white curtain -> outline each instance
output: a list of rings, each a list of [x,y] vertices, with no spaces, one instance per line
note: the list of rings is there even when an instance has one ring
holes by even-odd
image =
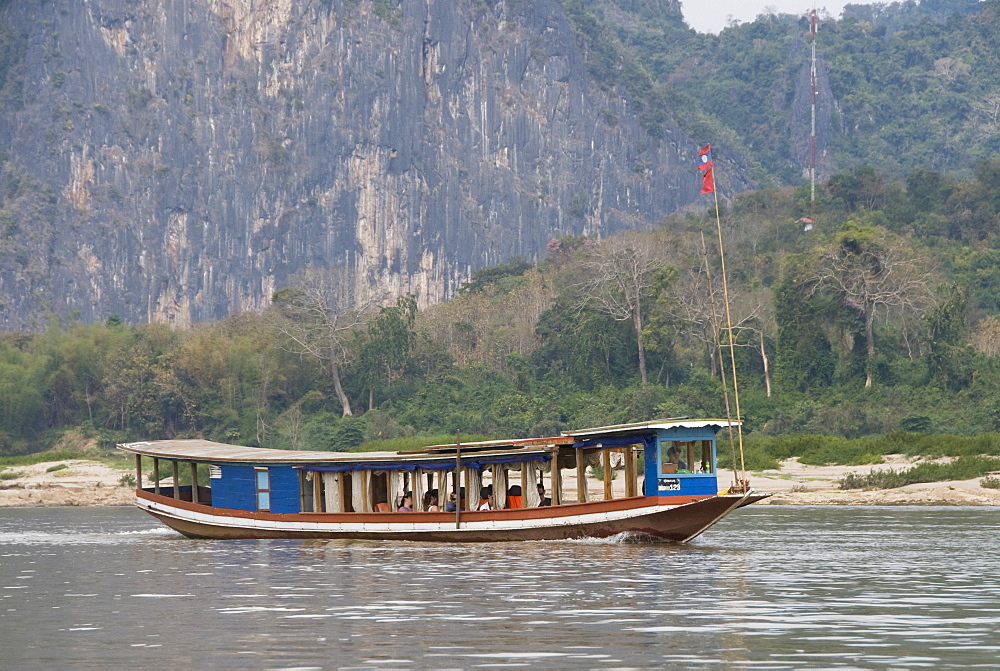
[[[402,470],[392,470],[388,472],[388,494],[387,498],[390,511],[394,512],[398,509],[403,492],[404,478]]]
[[[494,505],[498,509],[503,509],[506,505],[506,493],[508,486],[507,470],[504,465],[497,464],[493,466]]]
[[[341,508],[341,473],[327,472],[323,472],[322,477],[325,490],[324,499],[325,497],[325,512],[343,512]]]
[[[528,484],[527,491],[522,492],[524,497],[523,501],[526,508],[538,507],[540,499],[537,489],[540,462],[536,461],[529,461],[524,464]]]
[[[365,500],[364,493],[367,488],[367,482],[369,479],[369,471],[365,470],[356,470],[351,473],[352,479],[352,506],[355,512],[371,512],[371,507],[369,501]]]
[[[413,482],[413,502],[415,511],[425,511],[423,501],[426,488],[426,480],[425,475],[422,469],[416,468],[412,476]]]
[[[481,474],[478,470],[471,468],[466,469],[466,508],[469,510],[477,510],[479,507],[481,483]]]

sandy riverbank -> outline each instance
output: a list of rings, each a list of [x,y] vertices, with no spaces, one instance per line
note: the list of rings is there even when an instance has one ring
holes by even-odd
[[[97,461],[81,459],[39,463],[27,466],[11,466],[0,469],[6,473],[15,473],[18,477],[0,480],[0,507],[95,506],[131,505],[135,499],[134,488],[120,484],[120,479],[132,471],[119,470]],[[64,464],[66,468],[49,472],[48,469]]]
[[[938,505],[975,506],[1000,506],[1000,490],[980,487],[980,479],[914,484],[899,488],[880,490],[839,490],[839,481],[848,473],[864,475],[874,470],[907,470],[920,461],[898,455],[888,455],[884,464],[857,466],[810,466],[799,464],[797,457],[783,461],[778,469],[749,473],[749,480],[754,489],[773,495],[760,503],[776,505]],[[732,471],[722,471],[720,475],[720,488],[733,480]]]
[[[914,466],[915,460],[890,455],[885,464],[874,466],[804,466],[795,459],[785,460],[779,469],[750,473],[750,481],[753,488],[773,495],[760,504],[779,505],[925,505],[1000,506],[1000,490],[981,488],[979,479],[909,485],[898,489],[866,491],[838,489],[838,481],[848,473],[867,474],[872,468],[901,470]],[[131,475],[131,471],[112,468],[100,462],[81,459],[41,463],[28,466],[6,467],[3,471],[16,473],[17,477],[0,481],[0,507],[45,506],[93,506],[130,505],[134,500],[133,488],[119,484],[122,476]],[[602,484],[592,479],[587,488],[597,497],[601,496]],[[724,471],[720,473],[720,486],[725,487],[733,481],[732,472]],[[569,471],[564,485],[569,492],[576,488]],[[47,469],[64,463],[67,467],[53,472]]]

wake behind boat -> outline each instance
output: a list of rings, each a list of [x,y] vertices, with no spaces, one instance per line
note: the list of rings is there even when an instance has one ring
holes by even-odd
[[[136,454],[137,506],[184,535],[199,538],[257,539],[264,538],[337,538],[465,542],[566,539],[630,534],[671,541],[689,541],[739,506],[764,498],[750,490],[738,493],[719,492],[716,456],[716,433],[728,420],[651,421],[566,432],[557,437],[492,441],[434,446],[415,451],[358,453],[279,450],[236,446],[203,440],[168,440],[119,444],[119,449]],[[595,497],[586,487],[588,467],[602,476],[604,492]],[[143,487],[143,458],[152,459],[152,486]],[[174,475],[169,485],[159,480],[164,460]],[[199,482],[199,464],[208,464],[208,482]],[[576,477],[570,492],[564,486],[567,469]],[[191,485],[179,486],[181,472],[190,474]],[[447,510],[446,498],[454,499],[455,510]]]

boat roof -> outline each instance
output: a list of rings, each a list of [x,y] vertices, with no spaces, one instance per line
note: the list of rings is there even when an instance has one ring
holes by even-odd
[[[711,428],[714,432],[726,426],[736,426],[742,423],[742,420],[673,418],[634,423],[604,426],[574,431],[563,431],[562,435],[576,438],[633,433],[646,433],[658,430],[664,430],[676,428]]]
[[[445,459],[453,459],[456,452],[456,445],[445,445],[408,452],[345,452],[288,450],[240,446],[199,439],[175,439],[118,444],[119,449],[144,456],[169,459],[217,463],[255,463],[259,464],[276,463],[308,464],[333,463],[397,463],[405,461],[424,462]],[[514,454],[528,456],[548,453],[551,447],[562,444],[572,444],[572,438],[558,437],[546,439],[532,439],[524,441],[489,441],[485,443],[461,444],[462,456],[470,456],[473,451],[476,457]]]
[[[528,456],[548,453],[553,447],[574,444],[578,439],[606,435],[650,433],[656,430],[676,428],[711,428],[714,432],[731,423],[724,419],[690,419],[682,418],[615,425],[565,432],[555,437],[482,441],[457,444],[453,443],[430,446],[411,451],[347,452],[290,450],[241,446],[200,439],[181,439],[146,441],[118,444],[120,450],[145,456],[176,460],[218,463],[274,463],[311,464],[332,463],[425,462],[444,459],[453,459],[459,448],[463,456],[523,455]]]

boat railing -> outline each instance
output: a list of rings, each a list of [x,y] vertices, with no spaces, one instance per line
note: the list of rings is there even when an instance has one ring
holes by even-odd
[[[159,487],[142,487],[140,490],[147,493],[182,501],[192,502],[192,486],[188,485],[179,486],[175,489],[172,485],[162,485]],[[199,504],[212,506],[212,493],[210,487],[200,486],[197,489],[197,501]]]

